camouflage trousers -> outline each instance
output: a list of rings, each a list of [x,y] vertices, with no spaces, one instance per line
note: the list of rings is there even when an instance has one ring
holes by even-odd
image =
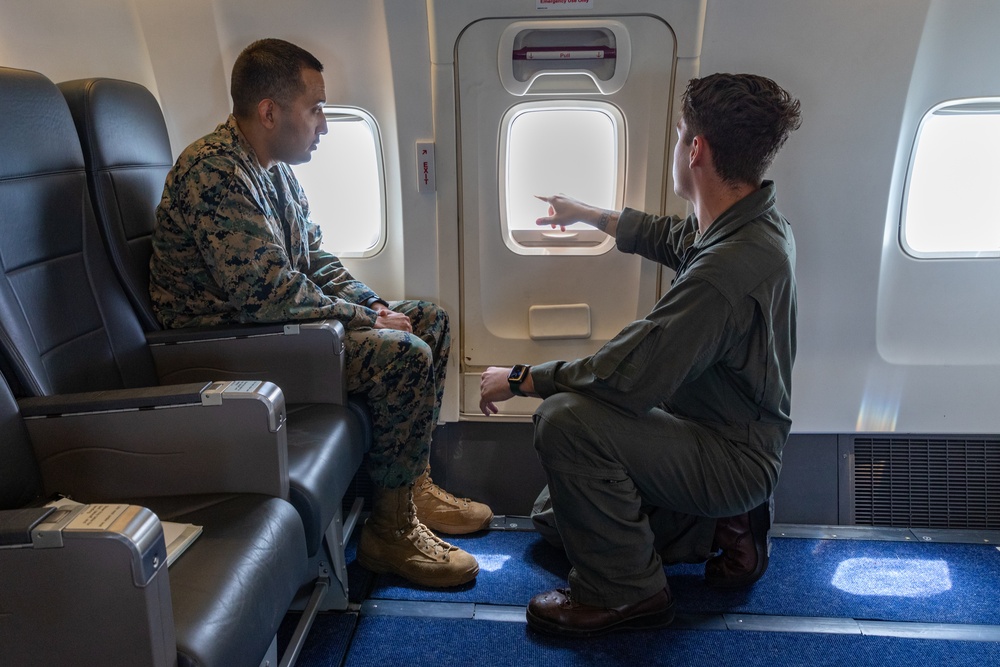
[[[348,392],[363,397],[368,403],[373,419],[373,443],[369,456],[368,470],[374,485],[391,489],[411,484],[424,470],[428,462],[432,432],[437,422],[443,396],[445,375],[450,347],[449,319],[445,311],[431,302],[407,300],[389,303],[390,309],[410,316],[413,332],[368,328],[346,331],[346,367]]]

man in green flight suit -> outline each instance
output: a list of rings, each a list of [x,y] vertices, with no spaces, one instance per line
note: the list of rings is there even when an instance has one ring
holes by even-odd
[[[324,107],[326,98],[322,64],[305,50],[282,40],[266,39],[251,43],[235,61],[231,83],[233,114],[212,133],[193,143],[180,156],[167,178],[153,233],[150,292],[158,317],[166,327],[305,320],[327,318],[341,320],[346,330],[346,364],[348,391],[363,396],[372,411],[374,435],[368,468],[376,489],[372,515],[363,530],[357,555],[362,566],[380,572],[393,572],[425,586],[455,586],[472,580],[478,573],[476,558],[440,539],[427,528],[456,535],[486,528],[493,516],[488,506],[449,494],[430,480],[428,464],[431,434],[439,415],[450,343],[449,320],[444,310],[426,301],[386,301],[347,271],[337,257],[321,250],[321,231],[310,219],[308,202],[289,165],[307,162],[327,128]]]
[[[684,95],[673,162],[674,190],[693,205],[694,213],[685,219],[654,216],[627,208],[620,212],[599,209],[563,196],[542,197],[551,207],[539,225],[565,226],[580,220],[614,236],[619,251],[640,254],[676,271],[671,287],[645,318],[629,324],[594,355],[573,361],[488,369],[481,378],[481,410],[487,415],[497,412],[496,403],[520,394],[545,398],[535,415],[535,446],[548,480],[551,509],[539,507],[532,520],[545,538],[564,547],[572,566],[568,588],[541,593],[528,603],[528,624],[542,632],[583,637],[623,628],[659,627],[673,621],[673,602],[662,563],[706,562],[706,580],[712,586],[737,587],[753,584],[766,569],[770,503],[790,425],[790,381],[796,346],[795,247],[791,228],[775,207],[775,187],[762,178],[790,132],[800,125],[800,104],[772,81],[761,76],[720,74],[690,81]]]

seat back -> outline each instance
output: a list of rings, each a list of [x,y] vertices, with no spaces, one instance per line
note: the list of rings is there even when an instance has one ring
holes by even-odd
[[[0,375],[0,510],[21,508],[42,494],[42,483],[36,458],[23,422],[19,414],[18,408],[7,382]]]
[[[6,371],[19,392],[36,395],[157,385],[156,374],[141,326],[108,261],[90,201],[82,150],[68,106],[56,86],[41,73],[0,67],[0,109],[4,109],[0,132],[0,349]]]
[[[89,78],[65,82],[58,85],[70,108],[82,145],[91,198],[112,265],[145,331],[154,331],[160,328],[149,297],[149,262],[152,250],[151,238],[155,221],[155,209],[161,199],[165,178],[173,163],[167,128],[157,99],[141,84],[107,78]]]

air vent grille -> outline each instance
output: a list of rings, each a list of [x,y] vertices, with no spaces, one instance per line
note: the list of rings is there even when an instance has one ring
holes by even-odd
[[[1000,529],[1000,439],[948,438],[937,439],[894,437],[854,437],[854,522],[859,525],[907,527]]]

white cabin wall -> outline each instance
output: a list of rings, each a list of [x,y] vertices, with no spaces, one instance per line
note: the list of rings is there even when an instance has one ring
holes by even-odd
[[[753,72],[771,77],[802,101],[803,127],[792,135],[768,175],[776,181],[779,208],[792,223],[797,242],[797,278],[799,291],[798,352],[793,381],[793,430],[797,432],[851,432],[855,430],[917,430],[937,432],[961,428],[958,423],[933,418],[926,410],[940,398],[932,388],[921,387],[925,395],[916,394],[909,369],[890,366],[878,354],[875,329],[880,259],[886,210],[902,114],[929,4],[928,0],[840,0],[834,3],[821,0],[708,0],[701,75],[722,71]]]
[[[223,49],[212,3],[201,0],[178,0],[172,3],[133,0],[141,23],[152,63],[157,97],[160,102],[174,154],[179,154],[189,143],[206,134],[225,119],[231,109],[228,81],[229,71],[224,64]]]
[[[0,5],[0,66],[38,71],[57,82],[93,76],[105,76],[124,79],[141,83],[156,93],[153,69],[134,0],[88,0],[84,2],[57,2],[33,0],[5,0]]]
[[[405,293],[398,297],[435,301],[451,312],[459,305],[443,301],[439,279],[441,262],[456,261],[459,249],[444,248],[444,257],[439,250],[438,225],[449,223],[438,220],[436,193],[420,193],[417,188],[418,180],[416,145],[417,141],[435,141],[427,13],[423,2],[411,0],[384,0],[390,63],[393,78],[396,107],[395,119],[398,142],[398,181],[391,186],[397,188],[401,206],[403,259],[402,264],[405,269]]]

